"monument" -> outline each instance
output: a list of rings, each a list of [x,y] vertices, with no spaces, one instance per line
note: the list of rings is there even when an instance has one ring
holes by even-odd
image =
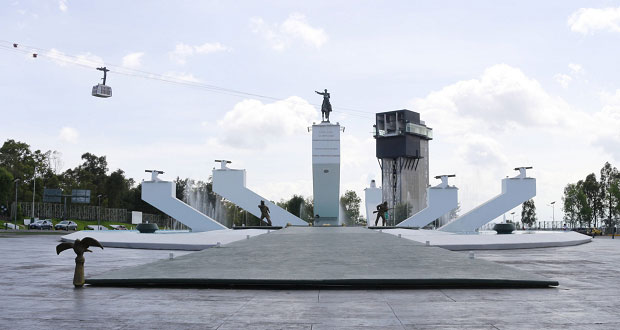
[[[340,156],[340,134],[341,128],[339,123],[333,124],[329,122],[329,115],[332,110],[330,101],[329,100],[330,96],[326,88],[324,93],[314,91],[318,94],[323,95],[322,112],[323,121],[321,123],[312,125],[312,157],[313,179],[314,219],[314,226],[320,226],[329,225],[333,226],[342,224],[339,218]]]

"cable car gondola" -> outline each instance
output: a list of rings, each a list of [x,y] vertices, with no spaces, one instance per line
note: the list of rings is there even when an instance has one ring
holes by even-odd
[[[102,78],[103,82],[103,84],[98,84],[92,88],[92,96],[98,97],[107,98],[112,96],[112,88],[109,86],[104,85],[106,84],[107,73],[109,70],[105,67],[97,68],[97,70],[105,72],[104,73],[104,77]]]

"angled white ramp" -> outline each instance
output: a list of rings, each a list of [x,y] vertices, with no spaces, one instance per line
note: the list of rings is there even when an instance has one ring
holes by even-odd
[[[223,197],[255,216],[260,218],[261,214],[258,206],[262,200],[269,207],[270,213],[271,221],[274,226],[285,226],[289,223],[292,225],[308,225],[308,223],[290,213],[271,202],[267,199],[255,193],[246,187],[246,174],[245,170],[233,169],[226,168],[224,163],[222,163],[222,169],[213,170],[213,191]]]
[[[502,193],[451,222],[439,228],[439,230],[449,232],[473,232],[477,229],[515,207],[536,196],[536,182],[535,178],[526,177],[526,170],[532,167],[521,167],[514,170],[520,170],[520,174],[513,178],[506,178],[502,180]]]
[[[424,227],[438,218],[458,207],[458,188],[448,185],[448,177],[452,177],[455,175],[444,175],[435,177],[443,181],[438,185],[427,189],[427,207],[407,219],[406,219],[401,222],[396,226],[403,227]]]
[[[156,208],[174,218],[178,221],[191,228],[192,232],[200,232],[226,229],[228,228],[176,198],[176,183],[168,181],[163,181],[157,178],[157,173],[153,170],[152,181],[142,181],[142,199]]]

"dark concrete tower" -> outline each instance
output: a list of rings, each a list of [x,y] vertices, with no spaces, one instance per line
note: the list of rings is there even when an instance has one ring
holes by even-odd
[[[432,129],[428,127],[420,119],[419,113],[405,109],[393,111],[376,113],[376,123],[374,127],[374,136],[376,140],[376,153],[382,172],[382,201],[387,201],[390,209],[390,218],[388,222],[394,225],[426,207],[426,189],[429,183],[429,142],[432,138]]]

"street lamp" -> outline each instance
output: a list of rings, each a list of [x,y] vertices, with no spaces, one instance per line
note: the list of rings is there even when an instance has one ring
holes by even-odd
[[[33,191],[32,210],[32,214],[31,218],[33,222],[34,221],[35,213],[34,208],[35,210],[35,204],[36,186],[36,167],[34,167],[33,180],[34,185],[33,187]]]
[[[98,212],[98,218],[97,216],[98,225],[97,230],[100,230],[100,213],[101,203],[101,199],[103,196],[104,195],[100,194],[96,197],[98,197],[98,205],[99,203]]]
[[[554,208],[556,201],[551,202],[550,204],[552,207],[552,220],[553,225],[555,225],[554,212]]]
[[[17,200],[18,182],[21,180],[17,179],[14,179],[15,187],[15,206],[14,223],[14,229],[17,229],[17,211],[18,213]]]

